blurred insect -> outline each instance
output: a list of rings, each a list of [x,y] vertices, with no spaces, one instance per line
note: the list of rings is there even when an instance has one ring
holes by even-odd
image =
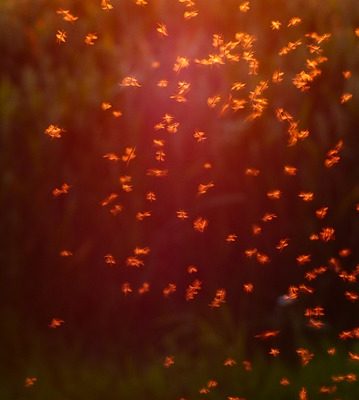
[[[104,256],[105,263],[110,266],[114,266],[116,263],[116,261],[113,255],[112,254],[108,254]]]
[[[175,361],[174,360],[174,356],[166,356],[164,361],[163,364],[165,368],[168,368],[174,365]]]
[[[56,39],[57,43],[62,44],[60,43],[65,43],[67,39],[67,35],[66,31],[60,30],[58,30],[56,34]]]
[[[196,231],[203,233],[206,229],[208,226],[208,220],[204,218],[200,217],[199,217],[193,222],[193,226]]]
[[[265,331],[256,335],[255,334],[255,338],[261,339],[264,340],[270,339],[275,337],[279,335],[280,331],[278,330],[273,330],[275,331],[267,330],[269,331]]]
[[[274,357],[276,357],[280,354],[280,350],[277,348],[271,348],[268,354]]]
[[[197,16],[198,16],[199,12],[198,10],[194,10],[190,11],[185,11],[183,15],[185,20],[188,20],[193,18]]]
[[[166,25],[162,23],[158,23],[156,28],[157,32],[161,34],[161,35],[165,37],[168,36],[168,33]]]
[[[291,385],[290,384],[290,382],[288,378],[284,377],[280,379],[280,385],[285,386]]]
[[[55,197],[57,197],[61,195],[68,194],[71,187],[71,186],[66,183],[63,183],[60,188],[56,188],[52,190],[52,195]]]
[[[52,319],[48,326],[51,328],[55,329],[56,328],[60,327],[64,322],[64,320],[57,318],[52,318]]]
[[[311,361],[314,356],[313,352],[312,354],[308,349],[302,348],[300,348],[296,350],[296,352],[300,358],[301,363],[304,367],[305,366]]]
[[[273,20],[272,22],[271,20],[271,29],[274,30],[278,30],[280,29],[282,24],[281,22],[277,20]]]
[[[64,21],[70,22],[74,22],[79,19],[78,18],[78,17],[73,16],[70,12],[71,11],[67,10],[60,9],[56,11],[57,14],[62,16]]]
[[[102,10],[108,11],[113,9],[113,6],[111,2],[109,1],[111,0],[101,0],[101,6]]]
[[[137,157],[136,156],[135,152],[136,148],[134,147],[127,147],[126,146],[124,155],[122,155],[121,160],[127,164],[125,165],[128,165],[130,161]]]
[[[26,377],[25,379],[24,386],[27,388],[32,387],[37,381],[38,380],[37,377]]]
[[[95,44],[95,42],[98,38],[98,35],[95,33],[88,33],[85,37],[84,41],[85,43],[86,44],[91,46]]]
[[[227,358],[224,362],[224,366],[226,366],[231,367],[236,365],[238,363],[232,358]]]
[[[197,296],[199,292],[202,288],[202,283],[200,280],[196,279],[187,287],[185,297],[187,301],[192,300],[193,300],[195,296]]]
[[[148,282],[144,282],[141,286],[140,288],[139,286],[138,292],[141,296],[142,295],[149,292],[150,288],[150,284]]]
[[[133,292],[133,288],[132,290],[130,283],[128,282],[126,282],[121,285],[121,289],[122,293],[126,296],[129,294]]]
[[[120,86],[129,87],[141,87],[141,85],[135,77],[131,76],[128,76],[123,78],[120,84]]]
[[[341,104],[347,103],[348,101],[352,99],[353,95],[350,93],[346,93],[342,94],[342,95],[340,99]]]
[[[299,400],[308,400],[307,393],[306,389],[304,387],[300,389],[299,394]]]
[[[242,2],[239,6],[240,13],[241,12],[245,13],[248,12],[250,9],[250,3],[249,1],[246,1]]]
[[[214,298],[209,305],[212,308],[219,308],[226,300],[226,290],[222,288],[217,290]]]
[[[163,293],[164,297],[169,297],[169,295],[175,292],[176,292],[177,288],[176,284],[172,283],[170,283],[163,289]]]
[[[183,220],[188,218],[188,213],[186,211],[182,210],[178,210],[176,213],[177,217],[178,218]]]
[[[49,136],[53,139],[54,138],[60,138],[62,137],[62,133],[66,132],[65,131],[64,129],[59,127],[56,125],[50,124],[45,130],[45,134]]]
[[[292,17],[289,21],[287,25],[287,27],[290,27],[295,26],[301,23],[301,18],[297,17]]]
[[[247,293],[252,293],[254,289],[254,287],[253,283],[247,283],[243,284],[243,290]]]
[[[73,256],[73,253],[71,251],[67,250],[63,250],[60,252],[60,256],[63,257],[68,257]]]

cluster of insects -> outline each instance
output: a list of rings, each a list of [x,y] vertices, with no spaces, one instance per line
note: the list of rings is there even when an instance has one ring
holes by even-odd
[[[276,119],[279,129],[285,128],[287,147],[299,146],[311,136],[310,130],[303,126],[298,117],[276,103],[270,96],[271,90],[285,83],[290,84],[294,94],[307,94],[315,83],[323,77],[323,67],[329,60],[324,46],[332,40],[332,32],[314,32],[298,33],[296,40],[286,42],[275,51],[280,61],[266,77],[261,72],[261,61],[257,55],[256,44],[261,39],[249,32],[233,30],[233,36],[226,40],[222,33],[214,33],[208,39],[209,52],[205,54],[200,51],[194,56],[179,54],[172,61],[172,80],[165,75],[154,83],[143,79],[135,73],[120,77],[115,84],[123,91],[137,91],[139,97],[146,86],[165,94],[168,104],[176,103],[191,113],[191,92],[200,90],[185,72],[194,69],[216,71],[228,65],[232,68],[237,65],[246,72],[242,80],[231,81],[228,90],[212,94],[202,101],[208,112],[220,121],[230,115],[236,115],[249,124],[270,114]],[[98,205],[115,218],[120,218],[127,210],[122,198],[138,195],[136,189],[144,182],[157,182],[143,194],[143,203],[146,207],[137,210],[132,218],[133,224],[146,224],[146,220],[158,218],[158,212],[153,212],[153,204],[162,201],[157,188],[172,178],[169,142],[181,135],[191,136],[193,153],[212,141],[211,133],[199,128],[187,133],[179,116],[163,108],[161,118],[152,126],[152,148],[146,149],[152,157],[152,164],[145,167],[144,176],[139,184],[131,173],[131,167],[143,159],[142,150],[134,142],[123,146],[121,151],[115,149],[102,155],[104,162],[119,166],[118,186],[103,198],[99,198]],[[343,266],[354,250],[344,246],[325,263],[316,265],[311,252],[297,253],[294,263],[302,272],[302,281],[289,286],[281,298],[282,302],[288,304],[306,296],[310,296],[313,305],[304,309],[303,313],[308,327],[319,331],[325,328],[326,309],[320,304],[315,304],[316,291],[313,284],[327,274],[335,274],[338,280],[346,286],[341,296],[347,301],[356,305],[359,299],[358,283],[359,263],[349,269]],[[317,201],[318,193],[303,188],[294,194],[299,204],[308,205],[308,212],[320,225],[320,229],[302,239],[322,247],[336,240],[336,226],[325,221],[332,211],[330,205]],[[260,246],[242,247],[242,236],[234,231],[218,237],[219,246],[235,246],[244,258],[250,259],[260,267],[270,268],[273,254],[285,254],[296,239],[285,235],[278,238],[271,250],[262,250]],[[169,299],[179,295],[185,302],[195,302],[199,296],[208,296],[204,292],[205,282],[200,278],[201,267],[195,263],[184,266],[184,274],[191,275],[191,281],[184,289],[175,281],[170,281],[160,289],[162,298]],[[124,260],[109,252],[103,254],[104,268],[125,268],[136,269],[141,273],[153,252],[149,245],[141,243]],[[198,235],[205,235],[209,231],[215,232],[216,226],[206,214],[194,214],[184,206],[174,212],[172,218],[186,224]],[[198,181],[192,197],[194,202],[217,193],[216,165],[208,161],[202,167],[209,179]],[[302,16],[292,16],[285,20],[268,20],[267,31],[285,38],[288,31],[292,36],[303,23]],[[255,239],[266,234],[266,227],[283,217],[270,209],[263,209],[262,217],[248,226],[248,234]],[[341,138],[331,144],[321,162],[323,171],[335,168],[341,163],[346,142]],[[126,280],[119,284],[119,297],[147,296],[153,289],[152,281],[145,279],[140,284]],[[266,357],[273,358],[281,357],[281,348],[273,344],[277,337],[286,333],[269,328],[257,333],[253,338],[270,343]],[[351,384],[357,380],[357,374],[350,372],[329,377],[329,384],[318,386],[318,393],[327,394],[335,393],[340,382]],[[177,0],[183,8],[183,14],[177,17],[185,23],[194,23],[202,11],[195,0]],[[214,311],[227,303],[230,294],[228,288],[220,286],[206,299],[208,307]],[[304,64],[293,74],[287,73],[280,62],[299,51],[305,54]],[[118,105],[104,98],[98,108],[109,118],[122,119],[126,112]],[[72,133],[68,128],[50,121],[44,132],[53,142]],[[160,45],[171,39],[171,26],[162,20],[152,27]],[[263,193],[264,198],[274,204],[286,198],[286,187],[273,187]],[[52,197],[72,196],[73,182],[61,182],[52,189]],[[339,341],[359,340],[359,327],[354,326],[336,333]],[[315,353],[305,347],[298,347],[295,352],[302,367],[311,363]],[[116,13],[122,6],[112,0],[100,0],[97,12]],[[280,174],[290,180],[300,174],[300,165],[283,163]],[[248,164],[241,173],[255,184],[263,172],[260,168]],[[71,35],[62,27],[53,34],[59,46],[71,46]],[[67,23],[75,25],[80,18],[67,9],[58,9],[53,12]],[[254,368],[250,360],[238,361],[233,357],[224,359],[223,365],[231,369],[240,363],[247,372]],[[257,290],[255,281],[238,282],[237,290],[248,297]],[[96,46],[102,39],[98,32],[89,32],[82,38],[86,46]],[[212,378],[197,392],[202,395],[215,391],[220,382]],[[239,1],[233,13],[251,13],[251,1]],[[164,368],[176,369],[176,355],[168,355],[160,361]],[[343,108],[356,94],[344,91],[336,101]],[[57,329],[67,322],[56,316],[49,321],[49,328]],[[151,6],[151,0],[127,0],[144,9]],[[76,249],[59,249],[60,257],[72,257]],[[344,70],[338,78],[348,82],[352,77],[352,70]],[[311,398],[306,387],[301,387],[298,394],[300,400]],[[347,359],[354,363],[359,361],[359,354],[348,350]],[[36,377],[26,377],[25,387],[39,384]],[[284,387],[293,384],[287,377],[282,377],[278,384]],[[161,73],[161,61],[152,61],[152,68]],[[354,28],[351,35],[359,41],[359,28]],[[226,400],[245,400],[239,395],[231,395]],[[333,358],[337,349],[333,346],[326,351]],[[359,212],[359,204],[351,204],[353,212]]]

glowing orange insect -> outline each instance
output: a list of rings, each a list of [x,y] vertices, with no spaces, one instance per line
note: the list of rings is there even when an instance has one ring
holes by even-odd
[[[243,290],[247,293],[252,293],[254,289],[254,287],[253,283],[247,283],[243,284]]]
[[[167,176],[168,172],[168,170],[166,169],[159,169],[153,168],[155,169],[148,169],[146,173],[148,176],[159,177],[163,177]]]
[[[272,82],[275,83],[279,83],[283,81],[284,79],[284,72],[277,70],[273,72],[272,78]]]
[[[303,265],[310,262],[311,260],[311,255],[309,254],[305,254],[297,256],[296,260],[297,260],[298,265]]]
[[[120,84],[120,86],[135,87],[141,87],[141,85],[135,77],[131,76],[126,76],[128,77],[123,78]]]
[[[301,18],[297,17],[292,17],[289,21],[287,25],[287,27],[290,27],[295,26],[301,23]]]
[[[299,392],[299,400],[308,400],[307,394],[307,390],[303,387],[302,387]]]
[[[262,216],[262,221],[265,222],[269,222],[277,218],[277,215],[273,213],[265,213],[263,217]]]
[[[111,206],[110,213],[114,216],[116,216],[120,214],[123,210],[123,206],[120,204],[115,204],[112,208]]]
[[[245,171],[245,175],[250,176],[255,176],[255,177],[259,175],[260,174],[260,170],[259,169],[251,168],[247,168]]]
[[[117,154],[113,153],[105,153],[107,154],[103,155],[103,158],[107,159],[111,161],[119,161],[120,159],[120,158]]]
[[[45,130],[45,134],[49,136],[53,139],[54,138],[60,138],[62,137],[62,133],[66,132],[65,131],[64,129],[59,127],[56,125],[50,124]]]
[[[86,45],[90,45],[90,46],[94,45],[96,40],[98,39],[98,35],[95,33],[88,33],[85,37],[84,42]]]
[[[208,97],[207,102],[208,107],[213,108],[215,108],[220,101],[221,100],[221,96],[217,95],[210,97]]]
[[[71,251],[67,250],[63,250],[60,252],[60,256],[63,257],[69,257],[73,255],[73,253]]]
[[[216,292],[215,296],[211,303],[209,305],[210,307],[215,308],[219,308],[226,300],[226,290],[224,289],[218,289]]]
[[[200,280],[196,279],[187,287],[185,297],[187,301],[192,300],[193,300],[196,295],[198,295],[199,292],[202,288],[202,283]]]
[[[273,20],[272,22],[271,20],[271,25],[270,25],[272,30],[278,30],[280,29],[282,24],[281,22],[277,20]]]
[[[244,367],[245,371],[252,371],[252,363],[250,361],[246,360],[245,359],[242,363],[243,367]]]
[[[112,202],[117,198],[118,198],[118,194],[114,193],[112,193],[108,195],[105,199],[100,202],[101,206],[106,206],[110,204]]]
[[[65,43],[67,39],[67,35],[66,31],[60,30],[58,30],[56,34],[56,39],[57,43],[62,44],[60,43]]]
[[[273,190],[267,192],[267,197],[272,200],[280,199],[281,197],[281,191],[277,189]]]
[[[188,213],[186,211],[182,210],[178,210],[176,213],[177,217],[178,218],[183,220],[188,218]]]
[[[233,366],[237,364],[237,362],[232,358],[227,358],[224,362],[224,366],[232,367]]]
[[[153,192],[148,192],[146,195],[146,200],[150,201],[151,202],[156,201],[157,197],[156,199],[156,194]]]
[[[159,34],[166,37],[167,36],[168,36],[167,26],[166,25],[162,23],[158,23],[156,29]]]
[[[331,227],[324,227],[319,234],[321,240],[325,242],[332,241],[330,240],[335,240],[335,229]]]
[[[56,11],[57,14],[62,16],[64,21],[70,22],[74,22],[79,19],[76,17],[69,12],[71,11],[67,10],[60,9]]]
[[[350,302],[355,302],[359,300],[359,294],[357,292],[353,291],[346,291],[344,294],[347,300],[352,301]]]
[[[274,357],[276,357],[280,354],[280,350],[277,348],[271,348],[268,354]]]
[[[291,385],[290,384],[290,382],[288,378],[284,377],[283,376],[280,380],[280,385],[285,386]]]
[[[340,99],[341,104],[347,103],[348,101],[352,99],[353,95],[350,93],[346,93],[342,94],[342,95]]]
[[[132,267],[139,268],[143,266],[144,264],[144,262],[136,256],[130,256],[126,258],[126,265]]]
[[[110,266],[112,266],[116,265],[116,261],[114,256],[111,254],[106,254],[104,257],[105,263]]]
[[[204,218],[200,217],[199,217],[193,222],[193,226],[196,231],[203,233],[206,229],[208,226],[208,220]]]
[[[207,193],[207,192],[209,189],[214,187],[215,186],[213,182],[209,182],[208,184],[199,184],[198,189],[198,190],[197,194],[200,195]]]
[[[128,165],[130,161],[137,157],[136,156],[135,152],[136,148],[134,147],[127,147],[126,146],[124,155],[122,155],[121,160],[127,164],[125,165]]]
[[[109,1],[111,0],[101,0],[101,6],[102,10],[107,11],[109,11],[113,9],[113,6],[111,2]]]
[[[141,255],[148,255],[150,252],[150,248],[148,247],[135,247],[134,251],[133,251],[136,256]]]
[[[175,362],[174,360],[174,356],[170,355],[172,356],[166,356],[164,361],[163,364],[165,368],[168,368],[172,366],[172,364],[173,366]]]
[[[278,330],[271,331],[269,330],[267,331],[265,331],[256,335],[255,334],[255,338],[261,339],[264,340],[270,339],[275,337],[279,335],[280,331]]]
[[[137,212],[136,214],[136,218],[138,221],[142,221],[146,218],[150,217],[151,216],[151,212],[149,211],[145,211],[143,212]]]
[[[331,394],[336,392],[337,388],[336,386],[321,386],[319,390],[319,393]]]
[[[248,12],[250,9],[250,3],[249,1],[246,1],[242,2],[239,6],[239,10],[244,13]]]
[[[303,201],[308,202],[313,201],[314,197],[314,193],[312,192],[300,192],[298,195],[298,197],[302,199]]]
[[[342,73],[344,78],[346,79],[350,79],[352,76],[352,72],[349,70],[344,71]]]
[[[329,208],[327,207],[321,207],[321,208],[315,211],[316,217],[319,219],[324,219],[326,216]]]
[[[37,381],[38,380],[37,377],[26,377],[25,379],[24,386],[27,388],[32,387]]]
[[[193,135],[193,137],[198,141],[196,142],[201,142],[207,139],[207,138],[204,132],[196,130]]]
[[[314,356],[313,352],[312,354],[308,349],[302,348],[300,348],[296,350],[296,352],[300,358],[301,362],[302,365],[305,366],[311,361]]]
[[[175,292],[176,292],[177,288],[176,284],[172,283],[170,283],[163,289],[163,293],[164,297],[169,297],[169,295]]]
[[[52,319],[48,326],[53,329],[60,327],[64,322],[64,320],[57,318],[52,318]]]
[[[126,296],[134,291],[133,290],[131,287],[131,286],[129,282],[124,282],[121,286],[121,290],[124,295]]]
[[[359,354],[353,353],[354,352],[349,352],[348,354],[351,360],[354,361],[359,361]]]
[[[52,190],[52,195],[55,197],[57,197],[61,195],[68,194],[71,187],[71,186],[66,183],[63,183],[60,188],[56,188]]]
[[[178,73],[183,69],[188,68],[190,64],[189,59],[185,57],[177,56],[176,61],[173,67],[173,71],[177,73]]]
[[[198,16],[199,12],[198,10],[194,10],[190,11],[185,11],[183,15],[185,20],[188,20],[193,18],[197,16]]]
[[[194,265],[190,265],[187,267],[187,271],[189,274],[196,273],[198,272],[198,268]]]
[[[283,238],[285,239],[280,239],[280,240],[276,247],[277,250],[281,251],[286,248],[289,244],[289,239],[287,238]]]
[[[237,241],[238,237],[236,234],[228,234],[226,238],[226,241],[230,243],[233,242]]]
[[[148,282],[144,282],[138,290],[138,292],[141,296],[142,295],[146,293],[149,292],[150,288],[150,284]]]

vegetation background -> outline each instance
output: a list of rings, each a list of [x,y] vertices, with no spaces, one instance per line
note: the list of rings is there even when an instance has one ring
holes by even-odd
[[[238,13],[238,0],[197,0],[198,17],[184,22],[182,5],[175,1],[152,0],[147,7],[137,7],[133,1],[113,0],[114,11],[101,11],[100,1],[0,0],[0,112],[1,130],[0,159],[1,181],[1,328],[0,399],[155,399],[200,398],[198,391],[210,379],[217,379],[221,385],[206,397],[216,399],[237,395],[250,399],[297,399],[300,387],[307,386],[311,399],[330,397],[351,400],[359,398],[358,383],[339,383],[336,395],[318,394],[320,385],[330,385],[332,374],[359,373],[358,363],[348,360],[348,349],[355,351],[355,343],[338,341],[338,332],[359,325],[358,305],[343,298],[344,284],[330,273],[315,284],[315,301],[327,310],[325,329],[316,332],[305,326],[303,311],[307,305],[305,299],[284,307],[278,300],[291,284],[297,284],[302,276],[295,265],[295,256],[307,252],[314,253],[314,264],[324,263],[342,248],[352,248],[352,255],[343,262],[349,271],[359,259],[359,225],[355,205],[359,200],[359,116],[359,40],[353,33],[359,25],[358,0],[252,0],[250,13]],[[176,78],[171,69],[177,55],[206,56],[214,33],[222,33],[227,40],[240,30],[257,36],[256,49],[261,62],[259,80],[279,65],[289,76],[303,68],[304,55],[299,51],[283,62],[274,50],[306,32],[331,33],[333,37],[324,47],[328,62],[308,93],[299,93],[290,82],[269,90],[269,113],[249,124],[239,113],[220,118],[202,103],[209,95],[223,91],[239,76],[235,65],[211,70],[194,66],[180,76],[193,82],[188,105],[176,104],[150,86],[164,75],[173,83]],[[190,134],[179,135],[168,150],[172,175],[165,183],[150,182],[144,171],[151,166],[152,154],[147,151],[155,125],[166,112],[177,116],[183,133],[201,129],[211,138],[206,148],[196,147]],[[248,228],[272,206],[265,198],[266,190],[281,187],[286,195],[273,211],[281,215],[268,234],[257,238],[255,243],[273,257],[270,266],[255,266],[222,240],[228,232],[237,232],[244,249],[254,244]],[[118,185],[119,167],[102,159],[103,154],[135,145],[139,156],[129,170],[139,190],[124,202],[125,212],[115,218],[98,205]],[[175,281],[181,294],[191,280],[184,272],[188,264],[200,265],[205,294],[187,304],[179,294],[164,300],[160,292],[168,282]],[[288,148],[285,131],[271,112],[280,105],[291,111],[312,134],[299,146]],[[123,261],[137,244],[151,247],[151,256],[142,273],[107,267],[102,257],[110,252]],[[305,239],[320,226],[312,212],[322,204],[329,206],[328,226],[336,226],[336,241],[316,249]],[[208,217],[213,228],[200,237],[169,216],[181,208]],[[209,179],[201,167],[204,161],[213,162],[216,190],[211,197],[196,200],[193,195],[199,182]],[[276,341],[282,355],[277,359],[269,358],[267,345],[252,337],[264,329],[279,329],[285,333]],[[157,219],[136,223],[134,213],[144,208],[144,193],[153,187],[161,200],[152,206]],[[329,170],[322,167],[325,153],[342,138],[345,144],[341,164]],[[147,296],[123,296],[119,286],[128,279],[136,287],[145,280],[151,281],[151,292]],[[296,30],[274,33],[268,28],[271,20],[287,21],[295,15],[303,18]],[[206,306],[218,287],[228,288],[228,303],[217,311]],[[118,84],[125,75],[136,75],[143,86],[139,92],[123,90]],[[67,129],[61,140],[52,141],[42,133],[51,122]],[[308,347],[316,354],[312,362],[302,368],[294,351],[299,347]],[[294,238],[285,254],[278,256],[271,251],[279,235]],[[301,189],[314,191],[317,200],[313,206],[298,204],[294,197]],[[120,119],[110,118],[100,107],[107,100],[124,112]],[[285,162],[297,165],[299,175],[290,182],[280,171]],[[65,182],[72,186],[71,194],[62,198],[53,198],[50,191]],[[65,22],[55,13],[58,8],[68,9],[79,18],[73,25]],[[246,281],[254,282],[256,291],[249,297],[237,289]],[[169,39],[160,39],[155,29],[158,22],[167,23]],[[100,38],[93,47],[82,43],[87,32],[96,32]],[[262,170],[256,181],[244,175],[244,170],[251,165]],[[68,31],[67,43],[60,45],[54,40],[58,28]],[[57,330],[47,328],[52,317],[64,318],[65,324]],[[174,354],[176,365],[166,370],[162,365],[165,355]],[[39,378],[34,387],[24,388],[24,379],[30,375]],[[234,368],[223,367],[224,358],[231,356],[239,362]],[[353,92],[353,99],[343,106],[339,101],[343,92]],[[73,250],[75,256],[65,259],[58,254],[64,248]],[[242,367],[242,360],[252,360],[253,370],[249,372]],[[288,388],[278,385],[284,375],[293,382]],[[336,345],[336,357],[328,357],[326,349]],[[352,79],[343,80],[343,70],[352,70]],[[155,60],[161,62],[160,72],[151,66]]]

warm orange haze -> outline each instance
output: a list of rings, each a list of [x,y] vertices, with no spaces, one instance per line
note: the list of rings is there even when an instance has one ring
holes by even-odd
[[[356,400],[359,396],[359,166],[358,116],[359,104],[359,9],[356,1],[282,0],[56,0],[5,0],[0,7],[1,44],[4,56],[0,92],[3,151],[1,193],[3,201],[3,304],[1,310],[5,327],[0,336],[5,350],[0,399],[142,399],[164,400],[221,399],[225,400],[314,399]]]

